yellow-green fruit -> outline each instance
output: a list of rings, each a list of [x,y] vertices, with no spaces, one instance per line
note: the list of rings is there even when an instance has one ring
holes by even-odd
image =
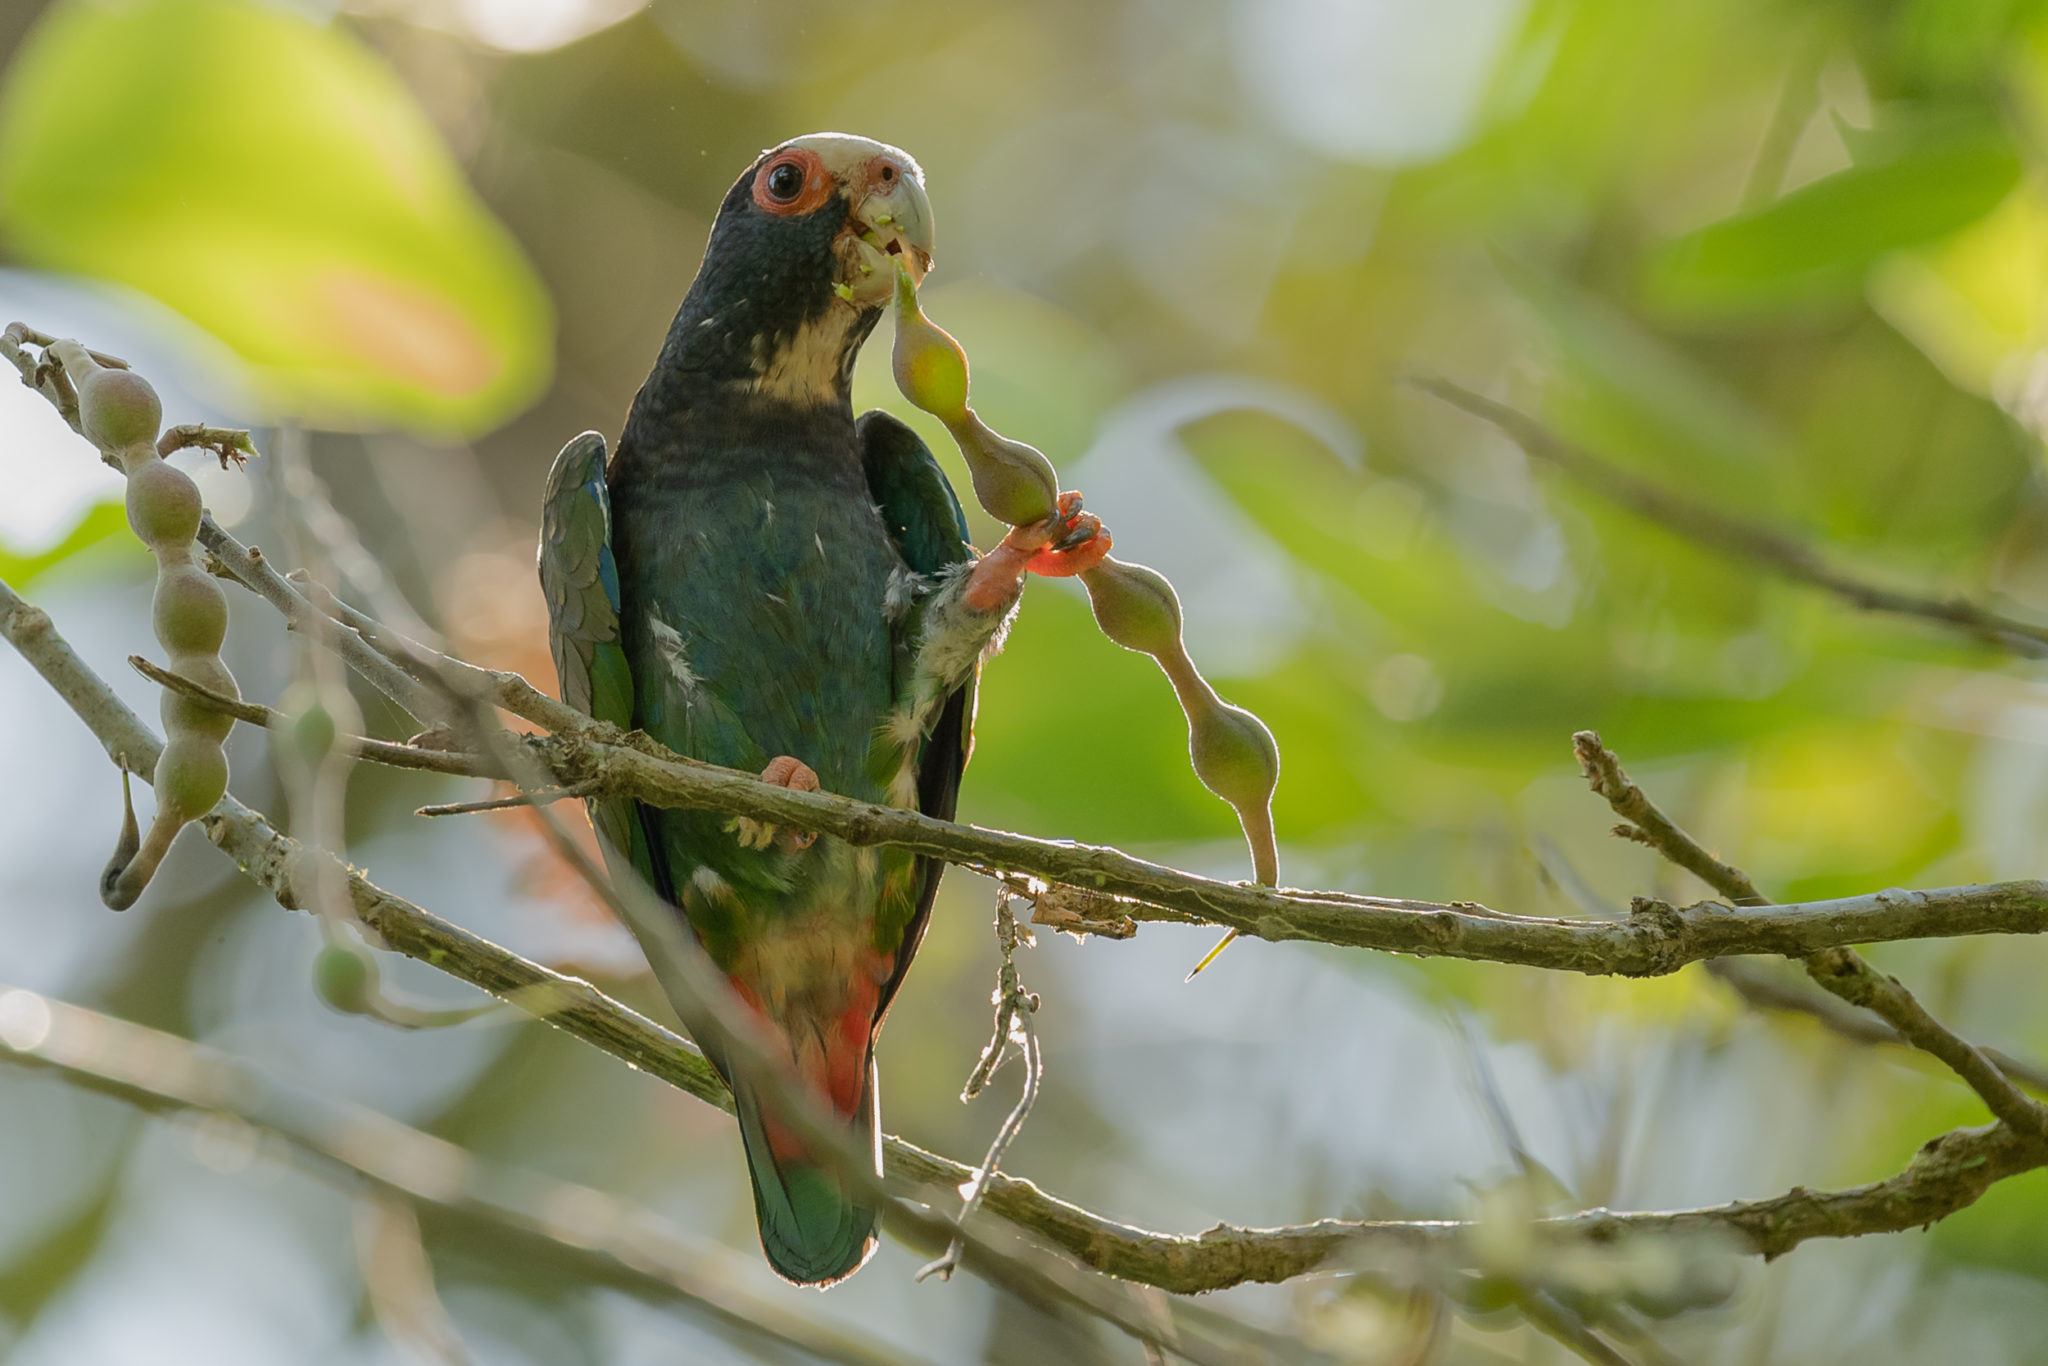
[[[226,597],[208,574],[193,564],[161,565],[153,605],[153,624],[158,640],[172,654],[216,655],[224,639],[227,623]]]
[[[944,419],[956,417],[965,411],[968,382],[966,358],[952,336],[920,317],[899,325],[892,354],[892,369],[900,390],[917,406]]]
[[[205,737],[217,741],[225,739],[235,719],[198,700],[166,688],[160,700],[160,712],[167,735],[186,734]],[[232,697],[240,695],[233,676],[217,656],[210,655],[174,656],[169,664],[173,671],[216,692]]]
[[[1278,782],[1279,760],[1277,745],[1269,729],[1253,713],[1220,701],[1212,707],[1202,708],[1190,716],[1190,753],[1196,775],[1210,791],[1239,809],[1261,809],[1269,802]]]
[[[1516,1305],[1526,1294],[1525,1288],[1515,1279],[1482,1275],[1465,1281],[1459,1289],[1459,1303],[1472,1313],[1483,1314],[1496,1313]]]
[[[202,512],[201,496],[197,485],[186,473],[151,455],[129,474],[126,503],[128,522],[138,538],[151,547],[181,545],[191,542],[197,534]]]
[[[150,383],[131,370],[97,369],[78,384],[81,426],[85,436],[102,450],[118,450],[156,442],[163,417],[160,400]]]
[[[203,736],[180,735],[171,737],[157,764],[154,784],[159,813],[167,813],[181,821],[188,821],[208,813],[225,792],[228,778],[227,760],[219,744]]]
[[[1057,478],[1050,461],[1034,447],[1002,437],[970,412],[963,421],[949,426],[967,463],[977,500],[991,516],[1012,526],[1027,526],[1052,516],[1057,508]]]
[[[364,1014],[375,986],[375,965],[366,951],[342,944],[330,944],[322,949],[316,959],[313,975],[317,992],[328,1005],[340,1012],[351,1014]]]
[[[1150,568],[1110,558],[1080,576],[1089,596],[1094,615],[1104,636],[1125,648],[1157,656],[1173,650],[1181,638],[1182,616],[1176,593],[1166,578]]]
[[[899,265],[895,300],[897,325],[892,354],[892,371],[901,392],[920,408],[950,422],[965,414],[968,390],[968,363],[963,349],[952,336],[925,318],[918,306],[914,289],[905,270]]]

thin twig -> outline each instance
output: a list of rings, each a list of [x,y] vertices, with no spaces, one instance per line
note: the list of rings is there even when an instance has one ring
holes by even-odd
[[[977,1169],[962,1189],[963,1205],[957,1222],[965,1225],[977,1211],[991,1180],[1038,1100],[1043,1074],[1043,1060],[1034,1018],[1041,1000],[1024,988],[1014,960],[1019,943],[1030,944],[1028,933],[1019,929],[1011,909],[1009,887],[999,883],[996,896],[996,934],[1000,957],[997,988],[993,995],[995,1014],[992,1036],[963,1088],[961,1102],[969,1103],[989,1084],[1013,1044],[1019,1049],[1025,1070],[1018,1102],[1004,1119]],[[913,1278],[919,1281],[935,1276],[948,1281],[961,1260],[962,1242],[957,1233],[942,1256],[919,1269]]]
[[[1577,1315],[1548,1293],[1537,1292],[1517,1298],[1517,1302],[1532,1325],[1594,1366],[1636,1366],[1630,1359],[1602,1338]]]
[[[354,735],[336,736],[336,743],[347,748],[356,757],[388,766],[472,777],[502,777],[501,772],[482,756],[461,752],[430,749]],[[283,730],[289,723],[282,713],[264,704],[233,698],[151,662],[143,656],[130,655],[128,661],[140,674],[164,687],[200,702],[213,710],[270,730]]]
[[[500,797],[467,802],[426,805],[416,809],[415,814],[425,817],[436,817],[482,813],[531,806],[546,806],[562,800],[587,798],[597,794],[602,789],[587,782],[565,787],[553,787],[536,791],[522,791]]]
[[[476,696],[550,731],[582,732],[594,724],[591,718],[540,691],[517,673],[483,668],[437,650],[365,614],[315,582],[302,581],[309,601],[362,639],[387,660],[425,685],[444,688],[451,682],[460,686],[463,697]]]
[[[230,577],[270,604],[284,616],[289,629],[304,631],[312,628],[318,610],[287,581],[256,548],[248,547],[217,525],[209,514],[202,517],[198,539]],[[443,719],[440,700],[416,679],[401,670],[352,630],[338,629],[327,633],[327,642],[349,667],[415,719],[429,723]]]
[[[1683,498],[1614,465],[1571,442],[1528,414],[1438,377],[1416,377],[1414,386],[1494,425],[1534,457],[1552,464],[1594,492],[1690,541],[1828,592],[1861,609],[1929,620],[2031,658],[2048,655],[2048,626],[2015,618],[1961,596],[1943,596],[1888,588],[1835,567],[1815,548],[1777,530]]]
[[[1740,906],[1761,906],[1768,903],[1743,871],[1713,856],[1669,819],[1621,768],[1618,758],[1604,747],[1597,732],[1580,731],[1573,736],[1574,753],[1593,792],[1602,797],[1627,825],[1615,833],[1646,844]]]
[[[388,1193],[370,1190],[355,1200],[353,1227],[356,1259],[370,1309],[380,1328],[395,1346],[436,1366],[471,1366],[472,1359],[439,1295],[417,1213],[409,1201]]]
[[[164,430],[156,446],[160,457],[166,458],[184,449],[201,449],[216,455],[223,470],[246,464],[247,460],[260,454],[251,441],[251,434],[245,429],[218,428],[198,423],[175,425]]]
[[[80,431],[80,413],[78,396],[63,367],[46,356],[31,356],[23,347],[33,347],[44,351],[58,339],[15,321],[0,331],[0,355],[16,368],[23,384],[52,403],[63,420],[75,431]],[[85,353],[105,369],[130,369],[127,361],[88,349]]]
[[[856,846],[889,845],[979,869],[1013,870],[1114,902],[1116,915],[1132,920],[1225,925],[1269,941],[1304,940],[1424,956],[1444,956],[1605,975],[1660,976],[1705,959],[1755,952],[1798,958],[1841,945],[1986,934],[2048,932],[2048,882],[2032,880],[1927,890],[1887,890],[1845,898],[1735,910],[1714,901],[1680,907],[1643,898],[1625,921],[1519,916],[1471,902],[1436,902],[1271,888],[1206,879],[1101,846],[1043,839],[941,820],[917,812],[761,783],[756,775],[695,761],[571,711],[553,736],[524,739],[560,784],[627,796],[657,807],[712,809],[834,836]],[[441,752],[365,741],[364,757],[478,776],[503,776],[475,755],[470,768]],[[498,706],[532,688],[516,676],[462,665],[459,676],[481,687]]]

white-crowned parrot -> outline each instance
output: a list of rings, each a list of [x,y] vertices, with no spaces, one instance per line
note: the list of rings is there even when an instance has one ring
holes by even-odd
[[[761,774],[763,780],[951,817],[970,742],[977,668],[1013,613],[1025,572],[1073,573],[1099,560],[1109,541],[1065,499],[1060,517],[1012,532],[996,550],[976,558],[957,496],[913,430],[881,410],[854,417],[848,389],[856,355],[890,298],[899,261],[919,279],[930,264],[932,217],[918,165],[902,151],[864,138],[820,133],[765,151],[725,195],[698,272],[607,464],[601,436],[578,436],[557,459],[547,489],[539,562],[563,698],[596,718],[639,729],[684,755]],[[637,875],[676,909],[799,1076],[880,1162],[874,1040],[925,929],[942,867],[934,860],[696,811],[654,809],[613,797],[590,805],[615,876]],[[876,1210],[836,1176],[739,1078],[734,1092],[765,1254],[791,1282],[828,1285],[858,1269],[875,1247]],[[715,1040],[700,1040],[730,1082]]]

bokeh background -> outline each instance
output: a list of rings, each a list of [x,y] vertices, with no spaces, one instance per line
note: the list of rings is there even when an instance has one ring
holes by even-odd
[[[2048,702],[2037,668],[1915,623],[1869,618],[1619,513],[1405,382],[1438,374],[1530,408],[1573,439],[1687,497],[1799,533],[1884,581],[1956,588],[2047,613],[2048,7],[2028,0],[1116,0],[1000,3],[635,0],[11,0],[0,8],[0,313],[133,359],[164,391],[169,416],[306,432],[311,464],[397,594],[467,653],[552,684],[531,557],[544,470],[574,432],[615,431],[694,269],[718,197],[762,146],[825,127],[896,142],[925,165],[940,243],[926,310],[967,345],[983,414],[1048,451],[1129,553],[1178,582],[1195,659],[1276,732],[1286,758],[1275,811],[1290,883],[1614,916],[1633,892],[1704,896],[1620,840],[1570,762],[1570,732],[1596,726],[1670,810],[1781,898],[2047,874]],[[1155,925],[1127,944],[1044,935],[1020,962],[1042,999],[1048,1089],[1007,1166],[1102,1213],[1170,1231],[1372,1213],[1459,1216],[1514,1170],[1508,1126],[1581,1206],[1690,1206],[1875,1179],[1979,1106],[1917,1060],[1749,1010],[1700,969],[1637,984],[1248,941],[1184,986],[1208,933]],[[759,1263],[737,1145],[724,1117],[538,1025],[491,1022],[417,1033],[335,1013],[314,994],[315,924],[273,906],[190,834],[139,909],[115,917],[93,895],[119,812],[114,772],[57,700],[9,653],[0,665],[0,980],[198,1039],[502,1159],[623,1195],[728,1252],[732,1275],[911,1360],[1011,1363],[1141,1357],[1115,1334],[1091,1340],[970,1279],[914,1285],[900,1246],[824,1298],[779,1287]],[[0,1067],[0,1355],[23,1366],[420,1360],[371,1310],[347,1186],[221,1126],[151,1119],[50,1076]],[[985,684],[965,819],[1107,843],[1222,877],[1246,875],[1231,815],[1188,772],[1182,723],[1153,665],[1100,639],[1077,592],[1040,583]],[[1827,1244],[1742,1270],[1726,1303],[1651,1325],[1671,1359],[1708,1363],[2038,1362],[2048,1335],[2048,1177],[2036,1172],[1927,1233]],[[660,1013],[633,951],[513,817],[425,823],[410,810],[481,786],[364,769],[349,793],[349,855],[388,887]],[[29,392],[0,386],[0,566],[141,709],[152,694],[120,661],[147,644],[147,561],[121,523],[118,480]],[[466,1360],[510,1364],[794,1360],[736,1326],[430,1225],[426,1249]],[[968,1109],[955,1096],[984,1039],[994,964],[988,884],[955,872],[881,1050],[887,1128],[965,1160],[982,1150],[1016,1077]],[[2048,1052],[2043,945],[1986,939],[1885,948],[1872,955],[1974,1038]],[[1209,1301],[1352,1361],[1400,1360],[1403,1308],[1323,1282]],[[216,515],[267,548],[292,537],[275,462],[200,475]],[[1446,1363],[1566,1360],[1512,1315],[1454,1319],[1435,1348]],[[293,667],[277,623],[238,597],[228,655],[248,695],[275,699]],[[258,740],[237,737],[235,791],[275,811],[287,797]],[[434,1004],[468,1001],[460,984],[394,963],[396,985]],[[872,344],[856,399],[905,411]],[[402,737],[399,718],[364,697],[371,728]]]

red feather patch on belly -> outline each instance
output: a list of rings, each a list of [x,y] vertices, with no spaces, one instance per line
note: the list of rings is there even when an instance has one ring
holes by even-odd
[[[752,1011],[815,1097],[822,1099],[836,1115],[851,1124],[865,1113],[867,1069],[881,986],[894,965],[888,956],[870,950],[859,955],[855,970],[833,984],[839,991],[780,996],[782,1018],[778,1019],[750,983],[738,977],[730,979],[737,995]],[[777,1161],[807,1158],[809,1149],[798,1133],[769,1110],[763,1112],[763,1129]],[[825,1008],[821,995],[837,996],[836,1009]]]

